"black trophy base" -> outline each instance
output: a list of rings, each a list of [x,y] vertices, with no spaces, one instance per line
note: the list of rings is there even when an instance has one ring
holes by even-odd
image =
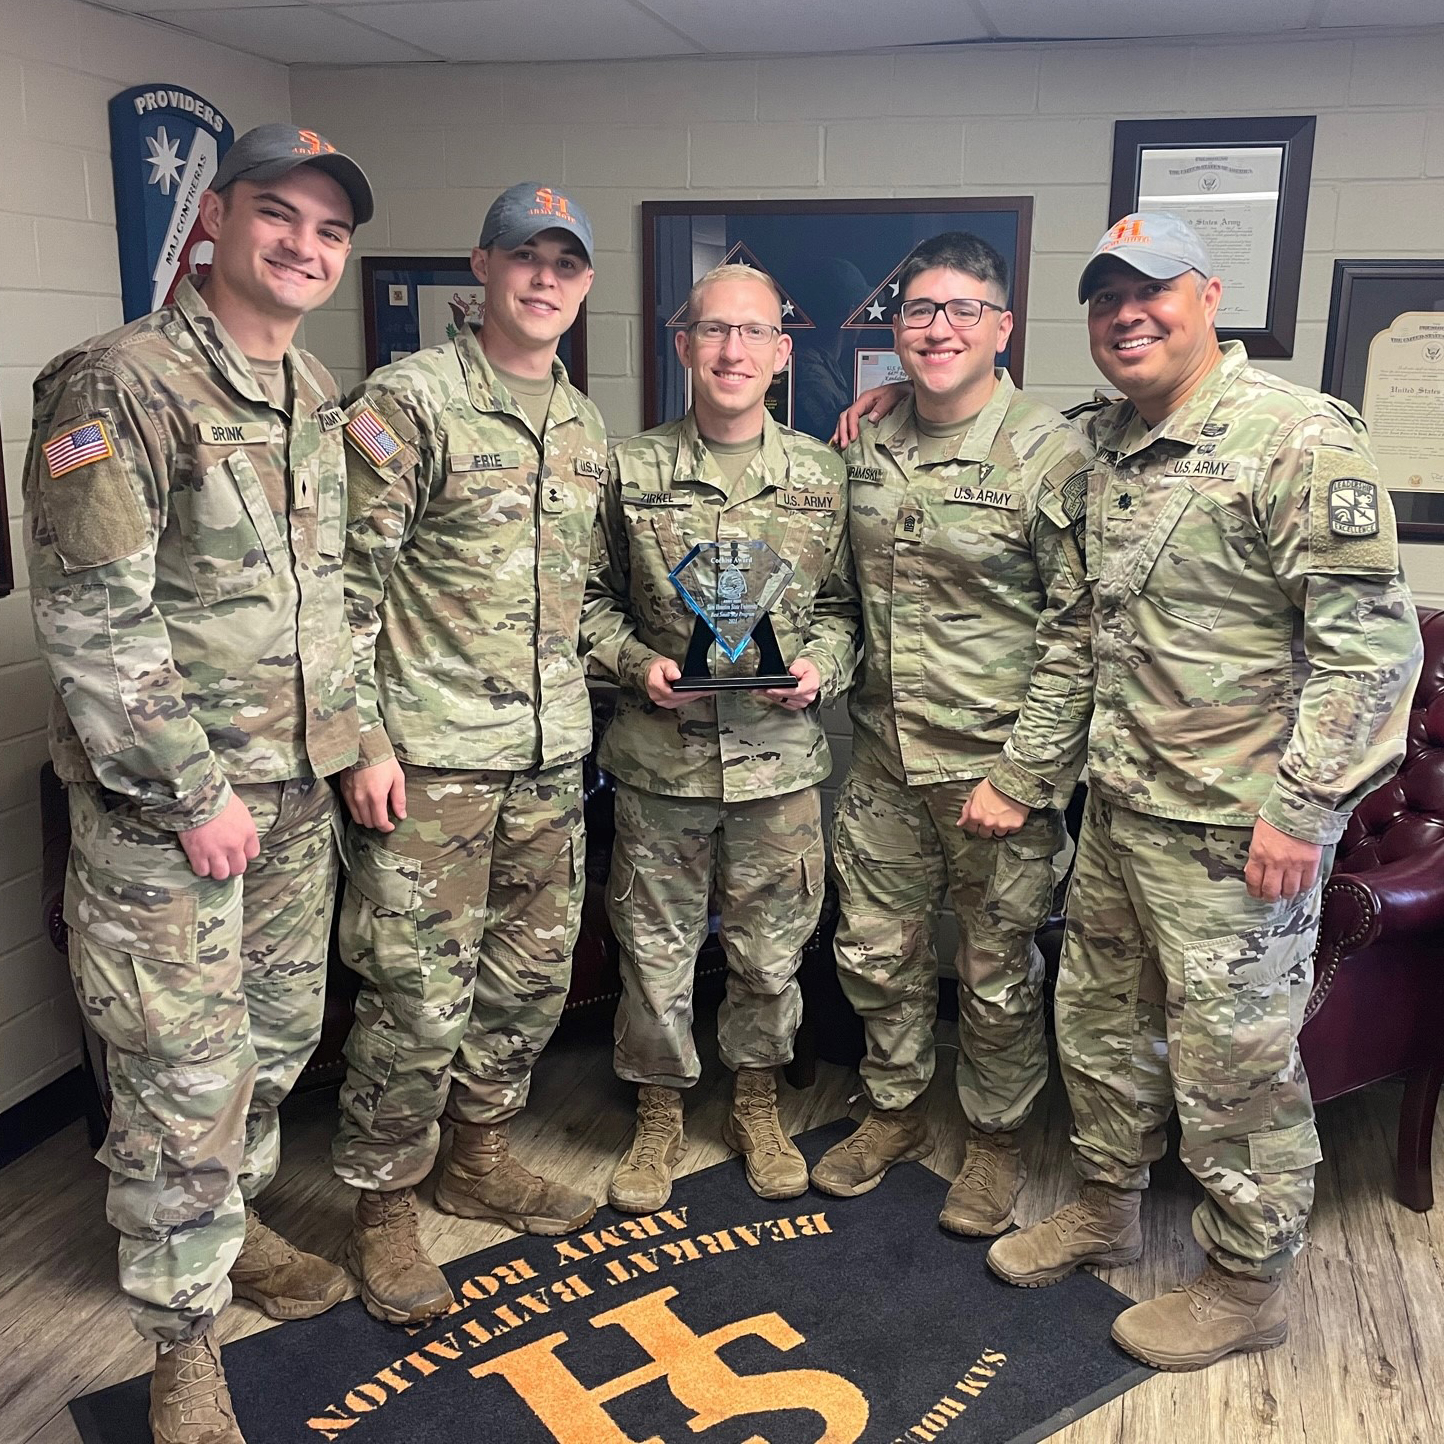
[[[770,618],[764,615],[753,630],[752,637],[759,650],[759,672],[752,676],[731,675],[718,678],[709,673],[707,658],[715,634],[700,615],[695,619],[693,633],[680,677],[671,683],[673,692],[686,692],[786,688],[797,688],[798,678],[786,671]]]
[[[720,691],[755,689],[788,689],[797,687],[799,678],[789,673],[770,675],[713,677],[713,676],[690,677],[684,676],[671,682],[673,692]]]

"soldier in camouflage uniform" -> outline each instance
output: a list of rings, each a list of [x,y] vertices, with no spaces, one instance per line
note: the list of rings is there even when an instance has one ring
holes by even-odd
[[[936,959],[933,937],[940,909],[950,895],[958,924],[959,1052],[955,1082],[971,1132],[966,1157],[941,1214],[943,1227],[969,1235],[996,1234],[1007,1228],[1026,1175],[1016,1137],[1048,1075],[1043,1023],[1043,962],[1033,936],[1048,914],[1054,889],[1053,858],[1065,841],[1061,814],[1080,769],[1091,699],[1089,610],[1080,543],[1089,446],[1057,412],[1021,395],[993,361],[1010,337],[1006,264],[995,249],[971,234],[953,232],[920,243],[900,270],[895,346],[916,393],[879,426],[868,426],[849,450],[850,534],[862,599],[865,639],[862,675],[850,698],[855,751],[835,812],[834,859],[843,906],[836,942],[839,979],[866,1026],[867,1052],[860,1069],[871,1107],[860,1129],[822,1156],[811,1175],[818,1188],[846,1198],[874,1189],[892,1164],[928,1151],[920,1100],[934,1069]]]
[[[749,1183],[763,1198],[793,1198],[807,1189],[806,1165],[776,1117],[776,1072],[790,1060],[802,1004],[796,973],[803,946],[820,919],[825,858],[818,786],[831,769],[817,704],[847,688],[856,662],[857,606],[846,546],[846,496],[841,462],[825,445],[774,423],[765,406],[766,389],[791,352],[776,286],[755,269],[718,266],[694,285],[676,348],[693,381],[694,405],[684,417],[614,447],[599,513],[582,632],[588,670],[623,688],[598,758],[617,783],[616,826],[607,909],[619,941],[623,994],[616,1020],[616,1072],[639,1086],[636,1134],[609,1187],[616,1208],[644,1213],[665,1205],[683,1142],[682,1091],[701,1075],[691,1030],[693,969],[715,895],[729,972],[719,1023],[720,1057],[735,1074],[733,1105],[722,1132],[728,1145],[743,1154]],[[695,543],[730,540],[763,541],[795,568],[771,617],[796,688],[676,692],[694,617],[667,575]],[[756,651],[749,647],[735,664],[718,653],[717,675],[756,673]]]
[[[1140,1255],[1139,1199],[1176,1107],[1185,1162],[1206,1191],[1193,1225],[1209,1263],[1198,1280],[1122,1313],[1113,1337],[1142,1360],[1165,1369],[1199,1368],[1233,1351],[1269,1349],[1288,1334],[1282,1279],[1302,1242],[1320,1149],[1297,1040],[1309,994],[1322,882],[1351,808],[1397,769],[1422,652],[1416,615],[1399,569],[1394,520],[1361,420],[1347,405],[1250,367],[1240,342],[1219,347],[1213,325],[1222,289],[1199,238],[1175,215],[1130,215],[1101,241],[1080,280],[1095,363],[1127,399],[1093,412],[1087,425],[1098,450],[1088,489],[1086,553],[1094,600],[1097,691],[1088,758],[1090,797],[1079,847],[1057,997],[1057,1033],[1083,1187],[1077,1203],[993,1245],[988,1262],[1004,1278],[1030,1287],[1053,1282],[1081,1263],[1127,1263]]]
[[[214,240],[214,266],[201,286],[183,280],[171,305],[57,357],[38,378],[25,484],[27,543],[36,634],[59,693],[51,718],[51,753],[69,794],[72,846],[65,902],[72,972],[84,1016],[104,1041],[114,1104],[100,1159],[110,1170],[108,1216],[120,1233],[120,1280],[139,1331],[159,1345],[150,1418],[158,1444],[239,1444],[211,1327],[235,1291],[277,1318],[310,1317],[345,1296],[345,1275],[330,1262],[298,1252],[261,1222],[251,1203],[277,1171],[278,1108],[319,1038],[336,861],[333,794],[324,779],[355,760],[357,727],[341,578],[345,503],[340,411],[330,375],[291,341],[302,314],[325,301],[341,278],[353,228],[371,216],[371,191],[358,167],[312,133],[269,124],[236,141],[201,200],[201,221]]]
[[[580,766],[591,739],[590,704],[576,647],[591,533],[607,446],[598,411],[570,382],[555,352],[592,282],[592,232],[586,217],[561,191],[529,182],[504,192],[487,212],[472,267],[487,289],[483,328],[380,369],[356,392],[345,414],[350,499],[346,583],[356,666],[362,761],[342,782],[350,812],[340,938],[344,957],[364,980],[350,1037],[334,1168],[360,1192],[349,1254],[372,1314],[399,1323],[416,1322],[450,1307],[450,1289],[419,1243],[413,1190],[435,1161],[443,1109],[452,1121],[452,1143],[435,1199],[442,1210],[548,1235],[581,1226],[596,1208],[592,1198],[526,1171],[508,1153],[508,1123],[525,1105],[532,1067],[556,1025],[567,993],[584,881]]]

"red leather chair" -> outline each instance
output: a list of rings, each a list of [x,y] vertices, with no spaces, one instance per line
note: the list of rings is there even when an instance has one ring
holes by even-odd
[[[1421,1212],[1432,1208],[1431,1141],[1444,1069],[1444,611],[1420,611],[1425,660],[1410,716],[1405,759],[1398,775],[1359,804],[1339,844],[1332,876],[1325,885],[1313,989],[1300,1044],[1315,1100],[1320,1102],[1400,1073],[1407,1075],[1398,1133],[1398,1193],[1405,1206]]]

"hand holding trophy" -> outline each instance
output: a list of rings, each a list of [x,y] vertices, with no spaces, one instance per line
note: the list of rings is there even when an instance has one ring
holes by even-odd
[[[798,681],[783,661],[769,614],[789,582],[794,568],[764,541],[730,540],[695,544],[668,576],[695,616],[693,633],[680,676],[670,684],[677,693],[720,690],[796,688]],[[708,655],[714,641],[727,660],[737,662],[751,640],[760,651],[757,674],[714,677],[709,668]]]

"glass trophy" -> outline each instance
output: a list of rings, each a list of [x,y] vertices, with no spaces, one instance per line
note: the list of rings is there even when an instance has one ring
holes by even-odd
[[[698,543],[668,575],[695,617],[693,632],[680,677],[671,684],[674,692],[797,687],[797,678],[789,673],[780,652],[769,614],[790,580],[794,567],[763,541],[733,540]],[[735,663],[752,640],[760,653],[756,675],[713,676],[707,659],[714,640],[722,656]]]

